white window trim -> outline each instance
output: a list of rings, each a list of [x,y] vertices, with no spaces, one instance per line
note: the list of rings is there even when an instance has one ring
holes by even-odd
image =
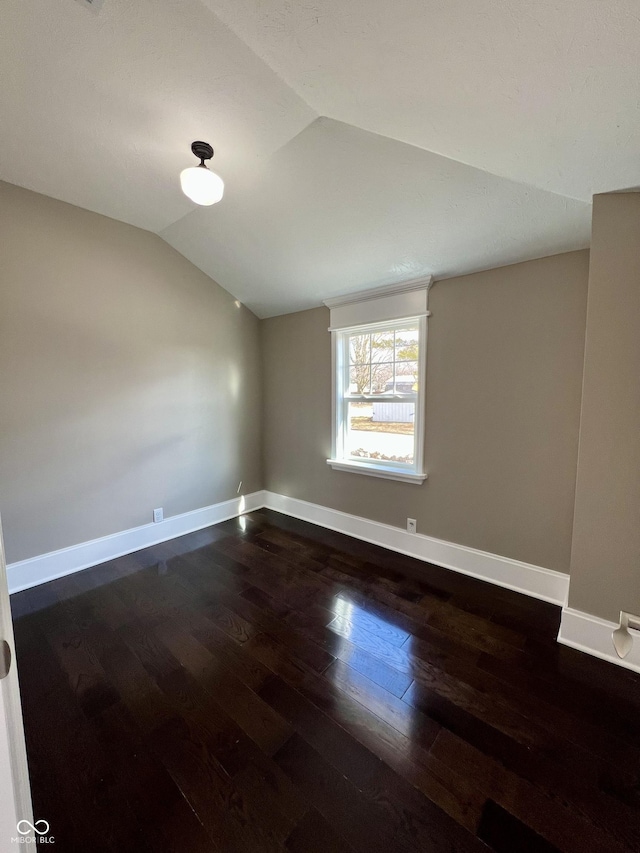
[[[426,376],[427,320],[429,315],[426,298],[432,282],[431,278],[415,282],[405,283],[393,288],[388,287],[354,296],[329,300],[325,303],[330,309],[347,304],[352,310],[352,303],[374,299],[378,293],[385,298],[396,290],[398,295],[420,289],[425,290],[424,311],[417,315],[398,315],[379,322],[364,322],[347,326],[334,326],[332,310],[332,323],[330,329],[332,340],[332,443],[331,458],[326,460],[332,469],[420,485],[427,479],[428,475],[424,468],[425,423],[426,417]],[[342,421],[344,392],[342,385],[345,373],[343,366],[344,354],[341,347],[342,335],[354,330],[380,328],[418,321],[420,343],[418,363],[418,397],[415,404],[416,420],[414,466],[395,466],[391,463],[355,460],[344,456],[340,445],[344,435],[344,426]],[[351,309],[349,316],[354,316]]]
[[[364,462],[360,463],[350,460],[341,460],[333,458],[326,460],[328,465],[335,470],[361,474],[381,478],[416,484],[421,484],[428,477],[428,473],[413,473],[407,470],[390,467],[386,470],[373,464]]]

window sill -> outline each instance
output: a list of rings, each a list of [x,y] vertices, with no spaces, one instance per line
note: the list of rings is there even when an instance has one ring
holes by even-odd
[[[356,473],[387,479],[416,484],[421,484],[427,479],[428,475],[415,473],[400,469],[388,467],[383,468],[370,463],[363,463],[333,459],[327,459],[327,464],[331,466],[334,470]]]

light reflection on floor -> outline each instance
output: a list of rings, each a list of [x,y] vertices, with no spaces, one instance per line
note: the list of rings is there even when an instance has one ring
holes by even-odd
[[[348,633],[345,638],[348,640],[351,632],[351,625],[354,620],[355,614],[355,606],[352,602],[338,596],[335,601],[335,605],[334,610],[335,614],[345,620],[349,627]]]
[[[413,683],[414,658],[410,651],[411,635],[391,622],[350,600],[346,591],[334,598],[333,610],[336,618],[326,627],[342,639],[332,653],[337,656],[337,661],[325,672],[325,676],[340,690],[407,737],[412,737],[417,710],[401,699]]]

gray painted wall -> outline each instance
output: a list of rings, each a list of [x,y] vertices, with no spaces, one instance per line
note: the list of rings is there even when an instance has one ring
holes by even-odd
[[[153,508],[162,506],[166,517],[234,497],[241,479],[244,494],[261,488],[260,427],[261,396],[258,319],[156,235],[7,184],[0,183],[0,500],[8,560],[15,561],[150,522]]]
[[[640,193],[600,194],[594,198],[583,394],[569,601],[572,607],[616,622],[622,609],[640,614]]]
[[[231,296],[154,235],[10,185],[0,183],[0,325],[0,501],[10,562],[150,522],[152,507],[163,506],[167,517],[235,496],[240,480],[244,494],[265,487],[282,493],[403,527],[407,516],[417,517],[419,532],[563,571],[569,568],[573,511],[589,255],[583,250],[437,283],[432,290],[428,354],[426,456],[430,479],[420,487],[332,471],[324,462],[330,451],[331,369],[327,310],[317,309],[260,322]]]
[[[420,486],[334,471],[326,465],[331,443],[331,383],[329,317],[327,309],[315,309],[262,321],[264,355],[264,451],[265,487],[280,493],[404,528],[408,516],[418,519],[418,532],[565,572],[569,571],[579,425],[589,254],[582,250],[436,283],[431,291],[427,378],[426,464],[430,479]]]

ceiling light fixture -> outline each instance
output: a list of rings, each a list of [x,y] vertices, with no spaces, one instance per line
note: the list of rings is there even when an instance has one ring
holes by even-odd
[[[211,159],[214,153],[212,146],[205,142],[199,141],[194,141],[191,146],[192,153],[202,161],[198,166],[186,168],[181,173],[180,178],[182,190],[187,197],[197,204],[205,206],[213,205],[222,199],[224,191],[224,182],[217,174],[209,170],[205,164],[205,160]]]

